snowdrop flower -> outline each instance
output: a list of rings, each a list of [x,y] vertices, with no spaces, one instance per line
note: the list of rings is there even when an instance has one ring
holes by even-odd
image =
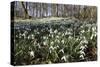
[[[96,27],[92,27],[92,31],[96,31]]]
[[[60,40],[57,40],[58,43],[60,43]]]
[[[85,46],[81,46],[80,49],[84,50],[85,48]]]
[[[92,33],[90,40],[91,39],[92,40],[94,36]]]
[[[64,33],[61,35],[64,36]]]
[[[46,39],[46,36],[43,36],[43,39]]]
[[[59,38],[58,34],[56,37],[57,38]]]
[[[53,32],[51,28],[50,27],[50,32],[52,35]]]
[[[81,38],[84,39],[79,43],[82,44],[84,44],[82,43],[88,44],[88,41],[87,41],[85,36]]]
[[[20,39],[22,35],[22,34],[20,32],[19,37]]]
[[[52,40],[51,45],[54,45],[54,42]]]
[[[18,37],[18,35],[15,36]]]
[[[21,38],[21,36],[18,37]]]
[[[86,40],[86,38],[87,37],[83,36],[83,39]]]
[[[39,34],[39,32],[36,33]]]
[[[32,33],[31,37],[32,35],[32,39],[34,39],[34,35]]]
[[[48,36],[50,37],[52,35],[49,34]]]
[[[50,54],[52,52],[50,49]]]
[[[33,50],[32,49],[29,45],[29,50]]]
[[[78,51],[81,53],[79,54],[85,55],[85,52],[82,50]]]
[[[79,43],[81,44],[85,44],[83,43],[88,44],[88,41],[87,40],[83,40]]]
[[[40,48],[41,48],[40,44],[38,42],[37,46]]]
[[[54,36],[52,33],[51,37],[53,38]]]
[[[87,47],[87,45],[83,45],[86,47]]]
[[[30,35],[26,38],[30,39],[31,38]]]
[[[25,31],[24,34],[27,34],[29,32]]]
[[[58,32],[57,29],[53,32],[56,34]]]
[[[87,44],[88,44],[88,41],[86,40],[82,41]]]
[[[24,33],[21,35],[25,37],[26,34]]]
[[[60,59],[66,61],[67,61],[66,56],[64,56]]]
[[[70,36],[69,35],[68,39],[72,39],[74,37]]]
[[[34,35],[32,35],[34,34],[30,35],[26,38],[29,39],[34,39]]]
[[[38,42],[34,41],[34,45],[38,44],[36,43]]]
[[[84,33],[86,31],[82,30],[81,33]]]
[[[58,44],[56,47],[59,48]]]
[[[26,30],[22,35],[24,38],[25,40],[27,38],[26,35],[28,32]]]
[[[43,44],[44,46],[47,45],[47,41],[44,41]]]
[[[21,32],[20,34],[19,32],[19,36],[22,36]]]
[[[49,39],[47,36],[46,39]]]
[[[53,48],[56,49],[60,47],[58,45]]]
[[[54,42],[57,42],[57,40],[56,38]]]
[[[52,62],[50,61],[48,61],[48,64],[52,64]]]
[[[58,52],[62,52],[64,55],[64,50],[62,49]]]
[[[54,47],[52,46],[51,45],[49,49],[51,54],[52,50],[54,50]]]
[[[78,56],[83,59],[84,59],[84,56],[82,55]]]
[[[55,42],[60,43],[60,40],[59,39],[55,39]]]
[[[68,35],[69,33],[66,29],[65,35]]]
[[[70,28],[66,29],[69,31],[72,31],[72,29]]]
[[[78,39],[80,38],[76,38],[76,41],[80,40]]]
[[[57,47],[54,47],[54,49],[57,49]]]
[[[96,37],[97,35],[95,32],[94,36]]]
[[[58,32],[58,35],[61,35],[61,32]]]
[[[72,35],[72,33],[70,32],[68,32],[68,35]]]
[[[30,54],[30,56],[34,58],[35,57],[34,52],[35,51],[31,51]]]
[[[53,46],[50,46],[49,50],[50,49],[54,50],[54,47]]]
[[[82,28],[83,28],[83,24],[82,26],[79,27]]]
[[[62,40],[61,41],[64,45],[64,40]]]
[[[88,32],[90,32],[90,28],[89,27]]]

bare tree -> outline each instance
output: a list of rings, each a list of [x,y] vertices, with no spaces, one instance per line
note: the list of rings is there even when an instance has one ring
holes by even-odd
[[[21,2],[22,6],[22,7],[24,10],[24,15],[25,13],[24,18],[29,18],[27,7],[27,6],[28,5],[26,1],[24,5],[24,2]],[[25,6],[26,3],[26,8]]]

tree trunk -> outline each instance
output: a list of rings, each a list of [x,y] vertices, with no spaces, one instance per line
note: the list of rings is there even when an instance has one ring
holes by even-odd
[[[27,1],[26,4],[26,9],[24,3],[25,2],[21,2],[22,6],[24,10],[24,16],[25,20],[27,18],[29,18],[27,7]]]

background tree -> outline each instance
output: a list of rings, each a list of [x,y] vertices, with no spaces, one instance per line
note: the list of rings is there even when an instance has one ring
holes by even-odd
[[[21,1],[22,7],[24,10],[24,18],[29,18],[27,7],[28,6],[28,2],[22,2]],[[25,3],[25,4],[24,5],[24,3]]]
[[[15,6],[14,13],[16,18],[23,18],[27,19],[28,18],[29,19],[31,15],[32,17],[33,18],[37,18],[52,17],[65,17],[65,18],[69,17],[73,17],[83,21],[84,20],[96,20],[97,16],[96,12],[97,10],[95,6],[90,6],[80,5],[82,6],[78,5],[70,5],[66,4],[68,5],[64,4],[57,4],[43,3],[38,3],[34,2],[36,3],[26,2],[17,2],[16,0],[15,4],[14,8]]]

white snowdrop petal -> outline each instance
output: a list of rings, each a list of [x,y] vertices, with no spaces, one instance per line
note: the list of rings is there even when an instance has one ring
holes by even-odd
[[[66,56],[64,56],[60,59],[66,61],[67,61]]]
[[[35,51],[30,51],[30,56],[32,56],[34,58],[35,57],[34,52]]]

